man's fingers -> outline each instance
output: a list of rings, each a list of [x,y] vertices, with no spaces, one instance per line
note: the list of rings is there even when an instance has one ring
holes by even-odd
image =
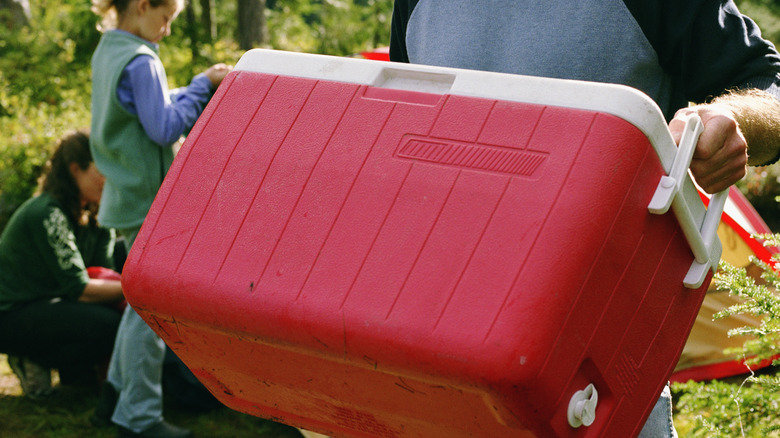
[[[732,114],[715,105],[701,105],[680,110],[676,113],[674,118],[669,125],[670,130],[676,142],[679,142],[686,121],[690,114],[695,113],[702,117],[703,129],[696,146],[690,168],[693,175],[699,185],[710,194],[723,190],[743,177],[746,173],[747,157],[747,144]]]

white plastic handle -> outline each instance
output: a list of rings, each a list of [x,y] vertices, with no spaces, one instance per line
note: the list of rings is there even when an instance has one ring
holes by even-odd
[[[654,214],[664,214],[671,207],[693,252],[695,259],[684,280],[685,286],[689,288],[698,288],[703,282],[709,270],[716,271],[721,254],[721,247],[717,238],[717,230],[726,200],[728,196],[728,188],[712,196],[705,216],[700,228],[694,219],[689,207],[681,193],[698,139],[703,129],[703,125],[698,115],[691,115],[687,121],[681,138],[677,153],[668,176],[662,176],[655,193],[648,207],[649,211]]]

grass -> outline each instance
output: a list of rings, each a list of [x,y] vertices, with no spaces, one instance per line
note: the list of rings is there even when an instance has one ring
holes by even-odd
[[[0,438],[112,438],[117,434],[113,428],[96,428],[90,424],[89,419],[97,402],[97,393],[85,389],[60,386],[58,391],[48,399],[36,402],[23,397],[19,382],[8,366],[5,355],[0,354]],[[173,423],[193,430],[198,438],[299,438],[303,436],[296,428],[239,413],[223,407],[204,413],[196,414],[166,398],[165,403],[165,418]],[[675,408],[674,421],[680,438],[702,436],[701,431],[693,433],[698,416],[711,417],[713,412],[717,412],[733,404],[732,391],[740,387],[745,376],[739,376],[718,382],[718,386],[727,386],[724,393],[708,402],[706,407],[689,406],[681,412]],[[777,432],[763,435],[760,427],[750,427],[756,431],[745,434],[727,424],[722,424],[719,437],[778,437]],[[673,390],[673,399],[676,405],[687,392],[695,392],[696,388],[674,385]],[[750,415],[751,407],[748,403],[743,412],[744,420],[751,422]],[[771,366],[766,372],[773,375],[778,369]],[[58,379],[55,371],[52,379],[56,383]]]
[[[58,391],[49,398],[42,401],[33,401],[22,396],[22,391],[17,378],[9,368],[5,355],[0,354],[0,437],[7,438],[106,438],[117,436],[113,427],[97,428],[90,424],[89,419],[97,402],[97,394],[93,391],[82,388],[60,386]],[[189,428],[200,438],[301,438],[301,433],[296,429],[285,425],[239,413],[223,407],[204,413],[196,414],[166,399],[165,404],[165,418],[175,424]],[[55,372],[53,381],[58,380]]]

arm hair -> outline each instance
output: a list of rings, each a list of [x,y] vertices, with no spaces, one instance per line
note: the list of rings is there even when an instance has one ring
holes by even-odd
[[[759,166],[769,164],[780,156],[780,101],[772,95],[762,90],[756,89],[746,89],[731,91],[714,99],[711,103],[727,106],[733,114],[748,145],[748,164],[752,166]]]

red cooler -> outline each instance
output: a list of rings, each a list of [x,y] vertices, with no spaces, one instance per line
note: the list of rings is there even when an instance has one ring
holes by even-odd
[[[655,103],[636,90],[622,86],[253,49],[244,55],[217,91],[176,158],[129,255],[123,278],[127,300],[221,401],[233,409],[337,437],[629,437],[637,435],[676,364],[721,253],[715,232],[725,197],[718,193],[706,210],[687,172],[701,122],[691,119],[678,150]]]

